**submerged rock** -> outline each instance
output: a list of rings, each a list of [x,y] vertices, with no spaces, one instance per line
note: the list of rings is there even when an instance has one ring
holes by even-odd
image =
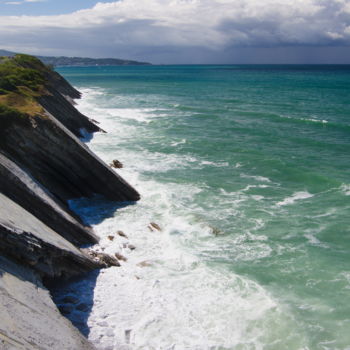
[[[80,301],[79,300],[76,296],[68,295],[69,296],[65,296],[61,301],[62,303],[67,304],[67,303],[72,304],[76,304]]]
[[[216,236],[221,235],[223,234],[221,230],[213,226],[210,226],[211,234],[215,235]]]
[[[89,305],[88,305],[85,303],[80,303],[80,304],[76,306],[76,310],[83,311],[85,312],[86,311],[89,309]]]

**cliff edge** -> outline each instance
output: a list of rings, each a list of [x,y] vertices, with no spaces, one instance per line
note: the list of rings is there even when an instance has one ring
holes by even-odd
[[[88,149],[79,139],[82,132],[103,132],[91,120],[75,109],[72,101],[81,95],[62,77],[35,57],[24,55],[0,58],[0,241],[0,349],[93,349],[92,345],[59,313],[42,281],[46,279],[67,278],[99,268],[106,267],[106,262],[94,259],[79,248],[82,244],[95,244],[98,240],[91,228],[84,225],[79,217],[68,208],[67,200],[79,197],[89,197],[98,194],[114,201],[137,201],[140,197],[136,190]]]

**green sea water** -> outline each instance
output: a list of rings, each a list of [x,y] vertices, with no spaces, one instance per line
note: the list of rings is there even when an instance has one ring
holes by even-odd
[[[138,349],[350,349],[350,66],[208,66],[71,67],[58,69],[71,83],[84,93],[78,108],[88,116],[99,121],[108,134],[96,134],[87,144],[107,162],[117,157],[125,166],[119,173],[138,189],[143,199],[137,204],[113,211],[110,204],[102,201],[77,201],[74,206],[103,238],[118,224],[126,230],[140,248],[129,254],[129,260],[121,274],[139,274],[141,280],[118,280],[110,283],[111,277],[102,277],[97,280],[94,306],[89,317],[90,338],[101,350],[121,346]],[[126,312],[120,305],[109,315],[102,303],[107,289],[130,306]],[[133,330],[130,339],[107,331],[123,324]],[[164,229],[156,240],[147,227],[150,221],[155,221]],[[141,259],[155,261],[140,272],[134,267]],[[98,324],[104,312],[110,319],[104,328]],[[112,218],[96,219],[109,210]],[[137,288],[143,289],[139,296]]]

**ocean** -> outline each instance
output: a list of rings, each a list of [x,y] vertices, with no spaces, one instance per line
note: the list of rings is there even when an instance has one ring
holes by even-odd
[[[54,295],[59,305],[67,294],[79,297],[83,302],[80,307],[70,309],[68,316],[99,349],[216,350],[350,349],[350,66],[189,65],[179,66],[60,67],[57,71],[84,94],[77,107],[81,112],[98,121],[105,132],[85,137],[86,144],[107,163],[117,158],[125,167],[116,171],[139,191],[142,197],[139,202],[117,204],[100,198],[71,200],[70,204],[94,229],[101,238],[99,249],[112,254],[119,251],[127,260],[120,266],[92,273],[65,286]],[[150,227],[151,222],[158,224],[162,231]],[[128,238],[117,235],[118,230],[123,231]]]

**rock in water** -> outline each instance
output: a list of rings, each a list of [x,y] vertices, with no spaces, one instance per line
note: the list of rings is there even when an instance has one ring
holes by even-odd
[[[108,267],[115,266],[119,267],[120,265],[119,260],[114,257],[108,254],[94,251],[90,249],[83,249],[84,252],[91,257],[100,264],[104,265],[102,266],[104,267]]]
[[[119,230],[118,232],[117,230],[117,234],[120,236],[128,239],[128,237],[124,232]]]
[[[149,227],[152,232],[153,230],[154,229],[155,229],[159,231],[162,231],[160,227],[157,223],[151,222],[148,227]]]
[[[117,252],[118,253],[115,253],[116,258],[119,260],[123,261],[127,261],[127,258],[121,254]]]
[[[110,166],[114,168],[123,168],[123,164],[119,161],[115,159],[115,160],[112,161],[112,163],[110,163]]]

